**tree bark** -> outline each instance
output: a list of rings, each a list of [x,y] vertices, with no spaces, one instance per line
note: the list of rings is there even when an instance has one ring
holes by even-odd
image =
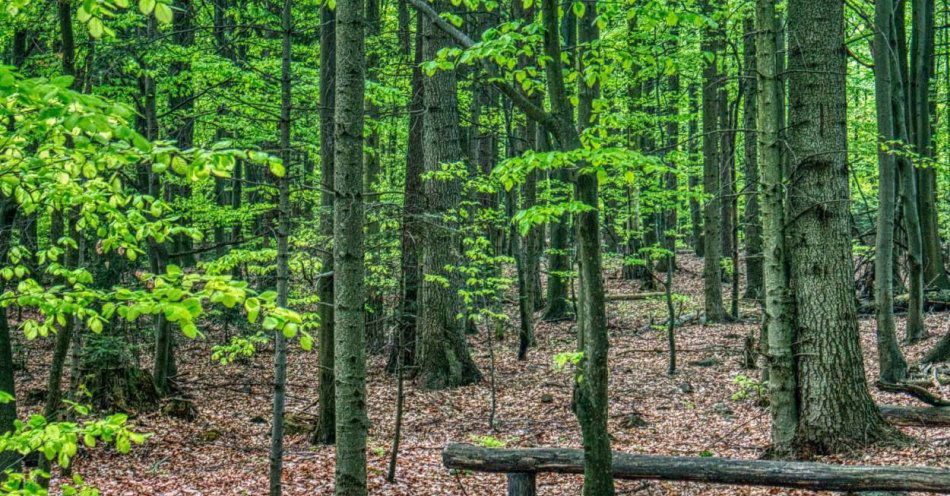
[[[891,53],[890,40],[894,33],[893,0],[876,0],[873,50],[877,115],[879,190],[875,253],[875,290],[877,347],[879,359],[879,377],[885,382],[898,382],[906,376],[907,366],[897,342],[894,318],[893,288],[894,236],[896,201],[896,163],[892,154],[886,149],[885,144],[895,139],[892,89],[896,60]]]
[[[281,15],[282,51],[281,59],[279,141],[281,161],[285,169],[284,175],[277,178],[278,196],[278,208],[276,229],[277,241],[277,270],[276,274],[277,294],[276,305],[285,309],[288,305],[289,287],[289,250],[288,241],[291,229],[290,220],[292,213],[290,209],[289,176],[291,172],[291,134],[292,76],[291,72],[293,23],[292,10],[293,0],[283,0]],[[283,493],[281,479],[282,473],[284,421],[287,363],[286,339],[282,329],[275,331],[275,341],[273,399],[273,409],[269,466],[269,496],[279,496]]]
[[[336,78],[336,11],[323,4],[320,8],[320,100],[320,113],[321,191],[321,209],[319,229],[321,236],[329,241],[333,239],[334,195],[334,160],[335,150],[334,125]],[[319,309],[320,323],[318,353],[318,407],[317,422],[312,438],[313,442],[319,444],[334,444],[336,431],[334,361],[334,275],[318,279],[316,290],[320,303]],[[332,249],[330,254],[325,252],[322,258],[324,272],[332,272],[334,268]]]
[[[717,66],[721,41],[719,33],[710,27],[704,27],[702,34],[702,50],[713,54],[713,60],[704,59],[702,102],[703,162],[703,191],[706,199],[703,206],[704,244],[703,248],[704,260],[703,276],[704,284],[704,301],[706,320],[710,322],[719,322],[726,319],[726,312],[722,298],[722,276],[720,263],[722,252],[721,198],[719,162],[719,133],[717,127],[719,112],[719,96],[720,76]],[[712,15],[712,8],[708,0],[702,0],[703,12],[707,15]]]
[[[465,340],[463,323],[456,318],[461,309],[458,292],[459,284],[458,274],[445,272],[445,267],[460,264],[459,242],[456,232],[457,223],[450,220],[460,203],[460,186],[458,177],[447,180],[427,180],[424,187],[427,201],[427,227],[422,262],[424,276],[439,276],[449,283],[423,278],[421,291],[420,316],[417,325],[417,362],[424,387],[438,389],[471,384],[480,381],[481,375],[471,357]],[[456,74],[451,71],[440,71],[424,79],[424,146],[425,170],[429,173],[440,172],[444,164],[453,164],[463,159],[459,138],[459,123]],[[424,60],[434,59],[439,50],[450,45],[449,37],[429,18],[424,27]],[[436,2],[443,7],[447,2]]]
[[[787,251],[789,255],[790,281],[797,313],[795,325],[799,407],[799,419],[796,444],[804,452],[828,452],[860,446],[894,437],[895,433],[882,419],[868,392],[859,340],[855,305],[846,134],[846,71],[843,0],[822,1],[790,0],[788,12],[789,40],[789,98],[790,104],[788,140],[791,158],[788,193]]]
[[[364,70],[364,35],[363,0],[339,0],[337,4],[336,33],[336,84],[334,180],[334,269],[335,323],[336,435],[335,495],[340,496],[362,496],[367,494],[366,445],[368,423],[366,407],[365,309],[364,267],[363,212]]]
[[[757,0],[755,9],[756,27],[756,60],[757,74],[756,97],[757,161],[762,170],[763,220],[763,267],[765,307],[764,326],[766,330],[768,346],[768,380],[771,416],[771,450],[774,457],[783,458],[792,456],[794,439],[798,421],[798,404],[793,345],[795,338],[789,305],[790,300],[784,227],[786,222],[784,201],[785,185],[780,149],[779,126],[780,122],[779,109],[784,106],[776,60],[777,56],[776,36],[777,24],[774,0]]]
[[[743,224],[745,247],[746,285],[744,299],[759,300],[763,298],[763,284],[762,223],[760,211],[760,183],[756,133],[757,105],[757,70],[754,19],[750,17],[744,23],[744,34],[743,41],[745,69],[743,91],[744,98],[743,121],[744,164],[745,185],[743,198],[745,199]]]

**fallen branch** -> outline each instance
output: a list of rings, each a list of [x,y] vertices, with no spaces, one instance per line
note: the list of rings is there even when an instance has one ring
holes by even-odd
[[[930,427],[950,427],[950,408],[946,407],[908,407],[889,405],[879,405],[879,409],[883,417],[889,422],[896,425],[907,426]]]
[[[876,381],[876,387],[882,391],[894,393],[904,393],[932,406],[941,407],[950,406],[950,400],[943,399],[924,388],[919,386],[905,383],[887,383],[880,381]]]
[[[710,457],[684,457],[628,454],[614,452],[613,457],[613,476],[619,479],[649,479],[797,488],[816,490],[851,491],[915,491],[950,493],[950,470],[930,467],[833,465],[820,463],[750,460]],[[578,449],[548,448],[522,449],[493,449],[465,444],[450,444],[443,451],[443,464],[448,468],[500,473],[535,473],[544,472],[578,474],[584,472],[583,451]]]

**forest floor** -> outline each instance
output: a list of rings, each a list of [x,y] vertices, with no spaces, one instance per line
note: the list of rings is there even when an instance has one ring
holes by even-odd
[[[553,367],[553,355],[574,349],[574,327],[571,322],[537,324],[538,347],[531,349],[527,362],[516,361],[516,331],[494,347],[497,406],[494,430],[488,424],[490,408],[490,356],[485,333],[470,338],[473,354],[486,378],[481,384],[431,393],[407,384],[403,436],[395,484],[384,482],[393,431],[396,380],[384,372],[384,357],[370,358],[368,384],[369,415],[368,472],[371,495],[502,495],[505,490],[504,475],[450,472],[441,465],[440,451],[447,443],[496,441],[511,447],[580,447],[580,430],[570,409],[572,373]],[[648,325],[666,319],[663,301],[610,302],[607,307],[610,336],[610,430],[615,451],[695,456],[700,454],[753,459],[762,455],[769,438],[768,409],[756,405],[754,391],[744,399],[733,399],[742,388],[735,380],[737,374],[757,378],[759,371],[742,369],[743,341],[748,332],[757,332],[758,309],[744,302],[741,309],[749,318],[737,324],[703,325],[695,321],[676,330],[680,366],[676,375],[667,376],[666,333]],[[153,413],[134,416],[133,425],[153,436],[125,456],[100,448],[81,454],[73,467],[106,496],[147,495],[266,495],[273,352],[263,349],[248,363],[223,366],[210,360],[211,340],[181,342],[181,366],[187,390],[195,399],[199,417],[189,423]],[[312,446],[302,434],[287,437],[284,467],[284,495],[332,495],[334,448]],[[903,428],[918,441],[911,446],[874,448],[821,460],[836,463],[950,466],[950,433],[945,429]],[[618,494],[657,495],[724,495],[819,494],[807,491],[656,481],[617,481]],[[315,411],[317,355],[294,348],[290,354],[288,412]],[[689,297],[682,310],[687,315],[702,303],[701,261],[682,255],[673,288]],[[538,477],[539,495],[580,495],[581,477],[546,474]],[[19,374],[19,392],[43,386],[46,354],[33,349],[28,372]],[[877,369],[873,319],[863,318],[861,329],[868,378],[872,381]],[[638,292],[633,282],[620,280],[613,269],[606,274],[609,294]],[[935,336],[948,332],[948,313],[927,316],[927,324]],[[871,390],[879,403],[914,404],[908,398]],[[936,337],[906,349],[909,361],[917,358],[935,341]],[[636,427],[636,416],[647,423]]]

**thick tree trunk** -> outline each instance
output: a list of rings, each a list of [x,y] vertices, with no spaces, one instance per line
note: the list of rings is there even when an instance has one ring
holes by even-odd
[[[417,362],[424,387],[432,389],[461,386],[478,382],[482,377],[470,355],[464,334],[464,326],[456,317],[461,309],[458,292],[460,275],[446,272],[445,267],[460,264],[459,241],[455,233],[456,223],[446,220],[460,204],[460,186],[458,177],[447,180],[430,179],[425,184],[428,223],[422,261],[424,275],[442,277],[448,284],[435,280],[422,280],[420,313],[417,329]],[[441,171],[443,164],[453,164],[463,159],[459,138],[458,109],[456,75],[451,71],[440,71],[424,79],[425,86],[424,141],[425,171],[431,173]],[[439,50],[450,45],[449,37],[429,19],[424,26],[424,60],[434,59]]]
[[[722,252],[722,233],[719,148],[720,136],[717,128],[718,116],[720,76],[717,66],[721,41],[719,33],[708,27],[703,29],[702,46],[703,51],[712,53],[716,58],[704,61],[702,101],[703,163],[703,191],[706,197],[703,207],[704,243],[703,249],[704,259],[704,267],[703,271],[705,310],[707,322],[718,322],[726,319],[726,312],[722,298],[722,273],[720,263]],[[708,0],[702,0],[703,11],[709,16],[713,11]]]
[[[893,0],[875,0],[875,35],[873,45],[878,136],[880,141],[878,149],[879,195],[875,255],[875,296],[877,328],[877,345],[879,360],[879,375],[881,380],[892,383],[901,381],[906,375],[907,366],[897,342],[894,318],[893,284],[894,240],[896,197],[896,165],[894,156],[882,146],[895,138],[892,88],[896,61],[892,55],[889,41],[895,32],[893,22]]]
[[[846,131],[846,98],[843,0],[830,0],[816,3],[809,0],[789,0],[789,94],[790,106],[788,139],[791,157],[788,196],[788,228],[786,235],[792,288],[796,310],[796,354],[800,404],[797,444],[805,452],[826,452],[855,447],[894,437],[895,433],[882,419],[868,392],[858,334],[851,246]]]
[[[334,229],[335,377],[337,381],[336,398],[336,435],[335,494],[339,496],[362,496],[367,494],[366,479],[366,442],[368,423],[366,408],[365,310],[363,229],[359,228],[364,222],[363,199],[364,67],[363,0],[338,0],[336,24],[336,83],[334,182]]]
[[[801,489],[858,492],[880,490],[950,493],[950,469],[914,466],[905,467],[842,465],[802,462],[747,460],[713,457],[685,457],[616,453],[613,459],[612,474],[619,479],[646,479],[797,488]],[[555,473],[574,474],[583,472],[583,452],[577,449],[551,448],[493,449],[464,444],[450,444],[442,452],[443,465],[451,469],[501,473]]]
[[[320,8],[321,27],[320,32],[320,113],[321,191],[320,235],[329,241],[333,238],[334,182],[334,160],[335,148],[334,129],[336,62],[336,11],[323,4]],[[317,422],[311,441],[318,444],[331,444],[335,443],[336,421],[334,362],[334,274],[318,280],[316,289],[320,304],[319,309],[320,323],[318,353],[318,407]],[[322,259],[324,272],[332,272],[334,268],[332,252],[324,252]]]

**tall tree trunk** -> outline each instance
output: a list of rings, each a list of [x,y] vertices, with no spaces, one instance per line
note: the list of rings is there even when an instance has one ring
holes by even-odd
[[[703,271],[705,308],[706,320],[712,322],[718,322],[726,319],[726,312],[722,298],[722,276],[720,263],[722,251],[721,199],[719,161],[719,133],[717,127],[719,112],[719,96],[720,76],[717,66],[721,41],[719,33],[710,27],[705,27],[702,34],[702,50],[713,54],[713,60],[704,60],[702,101],[703,163],[703,191],[706,197],[703,208],[704,240],[704,267]],[[702,0],[703,12],[708,16],[712,14],[712,9],[708,0]]]
[[[279,307],[286,308],[288,304],[289,288],[289,249],[288,242],[291,228],[290,217],[292,213],[290,209],[289,188],[292,161],[291,138],[292,75],[291,70],[293,25],[292,10],[293,0],[283,0],[281,16],[282,48],[280,89],[281,87],[279,133],[280,156],[284,167],[284,174],[277,178],[278,193],[277,238],[277,296],[276,303]],[[285,399],[287,364],[286,339],[282,328],[275,331],[275,354],[273,394],[273,416],[272,420],[269,473],[269,482],[270,496],[280,496],[282,492],[281,478],[282,472]]]
[[[327,239],[327,245],[333,239],[335,146],[334,129],[336,65],[336,11],[325,4],[320,6],[321,32],[320,82],[320,141],[321,163],[321,211],[319,229],[321,236]],[[334,360],[334,281],[335,275],[328,275],[317,281],[317,293],[319,300],[320,330],[318,352],[318,405],[317,424],[311,440],[319,444],[334,444],[336,434]],[[323,271],[329,273],[335,271],[332,251],[322,255]]]
[[[363,24],[363,0],[342,0],[337,3],[336,61],[337,71],[335,122],[334,219],[335,321],[335,356],[337,387],[336,395],[337,439],[335,478],[335,495],[340,496],[362,496],[366,494],[366,442],[368,423],[366,409],[365,304],[363,231],[360,227],[364,222],[362,182],[363,174],[364,45]]]
[[[445,272],[445,267],[460,264],[459,241],[455,235],[456,223],[445,219],[458,208],[460,201],[460,185],[457,177],[446,180],[426,180],[427,215],[431,224],[426,233],[422,263],[424,276],[437,276],[445,278],[447,285],[441,281],[424,279],[422,283],[419,321],[417,328],[417,362],[424,387],[435,389],[471,384],[480,381],[481,375],[471,357],[465,340],[463,323],[456,318],[461,309],[458,274]],[[425,78],[424,151],[426,172],[431,173],[442,170],[442,164],[453,164],[463,159],[459,138],[457,90],[456,75],[451,71],[441,71]],[[450,45],[449,37],[429,19],[424,26],[424,59],[434,59],[439,50]],[[447,2],[437,2],[443,6]]]
[[[888,382],[898,382],[906,376],[907,366],[897,342],[893,310],[894,236],[896,206],[897,166],[894,157],[887,147],[895,138],[894,105],[895,97],[892,93],[895,81],[896,58],[892,54],[890,40],[895,34],[894,23],[893,0],[876,0],[873,51],[875,70],[875,96],[877,112],[879,193],[875,251],[875,288],[877,348],[879,359],[879,373],[881,380]]]
[[[794,456],[794,442],[798,420],[797,384],[793,346],[795,337],[791,317],[788,271],[785,244],[784,176],[780,150],[780,110],[784,104],[778,71],[776,33],[778,27],[775,9],[775,0],[757,0],[755,9],[756,23],[756,58],[757,76],[756,97],[757,161],[762,170],[763,226],[763,265],[765,304],[765,324],[768,344],[768,380],[771,416],[771,452],[776,458],[788,458]]]
[[[423,60],[423,16],[419,15],[416,20],[415,49],[412,78],[410,87],[409,122],[404,193],[403,222],[401,237],[401,260],[400,275],[401,297],[397,314],[397,338],[391,352],[387,367],[392,372],[401,373],[398,367],[412,367],[415,362],[415,346],[419,291],[421,281],[419,253],[422,248],[418,242],[423,234],[420,227],[421,217],[424,212],[425,201],[422,176],[424,171],[423,140],[424,87],[423,76],[420,66]]]
[[[901,203],[903,222],[907,243],[906,255],[908,270],[907,286],[909,296],[905,335],[906,341],[910,343],[918,341],[926,337],[927,333],[923,325],[923,274],[921,226],[918,209],[917,186],[917,175],[911,160],[907,155],[900,155],[896,158],[899,181],[898,191]],[[891,50],[900,57],[892,65],[891,87],[894,134],[892,139],[904,146],[911,144],[914,133],[915,123],[909,110],[913,97],[907,70],[903,3],[900,8],[895,10],[894,25],[897,34],[891,39]]]
[[[700,186],[700,177],[693,172],[693,165],[696,159],[698,135],[698,122],[696,117],[698,113],[697,84],[691,83],[688,87],[688,101],[690,119],[688,126],[689,139],[688,146],[688,156],[690,167],[690,172],[688,177],[690,222],[691,230],[691,241],[695,255],[703,258],[704,250],[702,215],[702,210],[698,196],[702,192]]]
[[[812,1],[808,0],[790,0],[788,9],[789,45],[789,118],[788,139],[791,157],[788,196],[787,251],[789,255],[790,279],[796,311],[796,344],[799,408],[797,444],[802,451],[822,453],[872,443],[893,436],[893,431],[884,421],[868,392],[858,334],[851,248],[846,133],[846,71],[843,0]]]
[[[913,36],[911,82],[913,98],[913,106],[910,110],[912,114],[915,132],[913,143],[918,154],[924,160],[932,160],[935,155],[933,145],[933,132],[931,122],[934,111],[934,106],[930,99],[930,83],[934,75],[935,67],[934,0],[913,0]],[[918,197],[921,228],[923,273],[924,284],[928,287],[945,289],[950,288],[950,282],[945,269],[939,234],[936,180],[936,171],[932,163],[917,169],[918,182],[919,186]]]
[[[607,431],[608,405],[608,368],[607,359],[609,344],[606,325],[599,219],[598,179],[595,173],[588,172],[576,176],[575,189],[576,199],[591,208],[577,215],[576,229],[579,269],[580,292],[578,311],[578,325],[583,361],[577,372],[574,397],[576,414],[581,426],[585,458],[583,496],[612,496],[614,492],[610,440]],[[578,21],[578,46],[585,51],[591,51],[599,36],[596,20],[598,14],[597,0],[583,0],[586,6],[583,17]],[[578,97],[578,121],[581,128],[586,128],[593,124],[593,102],[600,92],[597,83],[588,84],[586,78],[579,78]],[[554,27],[550,19],[556,19],[553,0],[545,0],[542,5],[546,34]],[[567,108],[563,88],[556,91],[552,88],[549,94],[561,100],[556,103],[552,97],[552,110],[562,114]],[[568,149],[579,148],[581,144],[573,128],[562,136],[561,145]],[[560,61],[560,54],[554,50],[560,45],[546,43],[546,55]],[[582,75],[585,69],[585,56],[577,56]],[[548,80],[563,81],[548,73]]]
[[[366,127],[367,132],[364,154],[364,191],[370,193],[374,191],[381,172],[380,121],[380,112],[378,107],[371,99],[367,99],[365,106],[370,125]],[[378,288],[368,287],[369,293],[366,304],[368,311],[366,329],[368,352],[377,353],[384,349],[386,324],[382,295]],[[380,0],[366,0],[366,37],[375,41],[380,36]],[[379,56],[377,51],[371,51],[367,54],[366,65],[366,76],[368,81],[378,82],[378,74]],[[377,215],[369,216],[365,235],[371,245],[379,243],[380,224]],[[371,252],[370,259],[373,263],[379,263],[375,254]]]
[[[743,39],[745,70],[743,83],[744,104],[743,117],[744,167],[745,183],[743,199],[745,199],[743,224],[745,247],[746,285],[744,299],[759,300],[763,297],[762,221],[760,217],[759,197],[760,193],[759,165],[757,161],[757,150],[756,125],[757,113],[756,46],[754,20],[750,17],[744,23],[744,35]]]

